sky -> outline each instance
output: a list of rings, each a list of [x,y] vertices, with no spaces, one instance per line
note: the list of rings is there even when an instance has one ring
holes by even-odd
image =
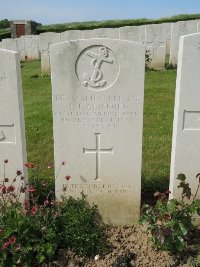
[[[189,14],[200,13],[200,0],[0,0],[0,19],[7,19],[11,20],[16,19],[34,20],[43,24],[54,24],[67,22],[99,20],[128,19],[143,18],[157,18],[166,17],[179,14]]]

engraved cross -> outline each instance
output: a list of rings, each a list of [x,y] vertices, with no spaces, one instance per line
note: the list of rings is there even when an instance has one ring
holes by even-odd
[[[102,149],[100,143],[100,138],[101,134],[99,133],[95,133],[96,141],[96,147],[95,149],[91,149],[83,148],[83,154],[96,154],[96,176],[94,180],[96,180],[101,181],[102,179],[100,177],[100,168],[101,164],[100,159],[101,154],[113,154],[113,147],[108,149]]]

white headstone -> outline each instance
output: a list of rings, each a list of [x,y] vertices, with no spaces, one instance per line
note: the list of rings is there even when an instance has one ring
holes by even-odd
[[[148,65],[148,67],[153,69],[160,70],[164,69],[165,65],[166,49],[166,36],[161,25],[162,24],[154,24],[150,25],[146,25],[146,39],[145,41],[146,45],[146,49],[149,53],[151,61]]]
[[[20,54],[20,59],[23,61],[25,61],[26,57],[25,56],[25,47],[24,36],[19,37],[21,38],[16,38],[17,45],[18,51]]]
[[[117,28],[97,28],[99,29],[90,30],[86,30],[85,33],[85,39],[96,38],[104,38],[119,39],[119,29]]]
[[[9,178],[9,182],[4,184],[7,186],[13,182],[13,179],[16,175],[16,171],[19,170],[21,171],[23,176],[27,177],[26,169],[24,165],[26,162],[26,151],[25,136],[24,119],[23,108],[22,87],[21,78],[20,57],[18,53],[11,51],[0,49],[0,116],[0,171],[1,181],[4,176],[4,160],[7,159],[8,160],[5,171],[6,178]],[[15,186],[16,190],[20,187],[21,183],[20,177],[16,177],[16,182],[12,184]]]
[[[38,60],[40,58],[39,47],[39,36],[35,35],[26,35],[25,37],[24,35],[25,49],[25,56],[26,60],[30,61],[33,60]]]
[[[174,23],[162,23],[161,25],[160,23],[162,30],[163,34],[164,32],[166,43],[166,55],[170,56],[168,55],[170,55],[170,51],[171,37],[171,32],[172,24]]]
[[[119,28],[120,34],[120,39],[123,40],[127,40],[141,43],[145,43],[145,26],[127,26]]]
[[[49,32],[45,32],[47,33],[41,33],[39,36],[39,49],[41,53],[41,71],[44,73],[49,73],[50,71],[50,45],[52,44],[59,43],[61,40],[61,34],[59,33]]]
[[[180,36],[183,36],[189,34],[196,33],[197,31],[197,20],[193,20],[189,21],[180,21],[172,24],[171,37],[170,56],[170,63],[174,65],[177,65],[178,57],[179,42]]]
[[[199,153],[200,149],[200,103],[199,105],[200,94],[200,34],[196,33],[191,35],[185,36],[180,38],[178,64],[176,88],[175,105],[174,114],[173,135],[171,165],[170,182],[170,190],[172,194],[172,197],[180,197],[181,190],[178,190],[177,186],[179,183],[175,178],[181,173],[186,174],[187,181],[190,185],[193,193],[195,193],[198,182],[195,175],[200,172],[200,157]]]
[[[54,134],[55,158],[55,168],[57,172],[62,161],[66,161],[66,168],[62,168],[56,181],[56,197],[60,198],[64,184],[66,183],[65,177],[67,173],[73,177],[69,180],[67,196],[79,197],[82,191],[86,194],[89,202],[97,204],[105,222],[118,225],[131,224],[139,218],[140,212],[141,176],[142,136],[144,76],[144,62],[145,52],[144,45],[132,42],[108,39],[86,39],[88,40],[71,41],[51,46],[51,64],[52,74]]]
[[[2,46],[1,46],[3,49],[10,50],[17,52],[18,51],[16,39],[6,38],[7,39],[3,39],[2,42]]]
[[[85,39],[85,32],[80,30],[71,30],[63,32],[61,34],[61,42],[65,41],[76,40],[81,39]]]

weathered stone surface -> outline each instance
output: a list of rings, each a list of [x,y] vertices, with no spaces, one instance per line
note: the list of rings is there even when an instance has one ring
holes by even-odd
[[[5,49],[6,50],[11,50],[17,52],[18,52],[17,44],[16,39],[6,38],[7,39],[3,39],[2,42],[1,48]]]
[[[25,133],[24,124],[23,105],[22,92],[21,77],[20,58],[18,53],[12,51],[4,50],[0,49],[0,115],[0,171],[1,181],[3,177],[9,178],[9,182],[4,185],[7,186],[13,182],[13,179],[16,175],[16,171],[20,170],[25,177],[27,177],[26,170],[24,165],[26,161],[26,156]],[[16,189],[22,184],[19,176],[13,184]],[[8,162],[5,166],[5,177],[4,174],[4,160],[7,158]]]
[[[170,63],[174,65],[177,65],[178,56],[179,42],[180,36],[181,36],[198,32],[197,31],[197,20],[193,20],[189,21],[180,21],[172,24],[171,37],[170,56]]]
[[[104,38],[119,39],[119,29],[117,28],[97,28],[99,29],[90,30],[86,30],[85,33],[85,39],[94,38]]]
[[[17,47],[18,51],[20,54],[20,59],[23,61],[25,61],[26,57],[25,56],[25,46],[24,37],[22,36],[19,38],[17,38],[15,39],[17,43]]]
[[[168,55],[169,57],[170,53],[171,38],[171,34],[172,24],[174,23],[162,23],[161,25],[163,33],[164,32],[166,40],[166,55]]]
[[[122,40],[127,40],[141,43],[145,43],[145,26],[127,26],[119,28],[119,33],[121,41]]]
[[[61,34],[59,33],[49,32],[45,32],[47,33],[41,33],[39,36],[39,49],[41,53],[41,69],[43,73],[49,73],[50,71],[50,56],[49,54],[50,50],[50,45],[52,44],[59,43],[61,40]]]
[[[151,61],[149,62],[148,67],[153,69],[160,70],[164,69],[165,64],[166,48],[166,35],[161,24],[154,24],[150,25],[146,25],[146,34],[145,38],[146,50],[149,53]]]
[[[85,39],[85,32],[80,30],[69,30],[71,31],[66,31],[61,33],[61,39],[62,43],[64,41],[76,40],[81,39]]]
[[[177,175],[181,173],[185,174],[190,185],[193,193],[195,193],[198,182],[195,175],[200,172],[199,160],[200,140],[200,107],[199,103],[200,95],[200,81],[199,77],[200,69],[200,33],[185,36],[180,38],[177,79],[174,115],[172,148],[170,182],[170,190],[172,193],[172,197],[180,197],[181,189],[180,191],[177,187],[179,183],[176,179]]]
[[[139,218],[140,210],[141,180],[142,127],[143,113],[144,69],[144,60],[145,52],[144,45],[132,42],[108,39],[90,39],[67,42],[51,46],[51,58],[53,101],[55,172],[57,173],[62,161],[68,163],[59,171],[59,176],[56,180],[56,195],[58,199],[63,193],[63,186],[67,188],[66,196],[80,197],[82,191],[86,194],[89,202],[97,204],[105,222],[119,225],[131,224]],[[65,178],[66,174],[72,177],[68,182]]]
[[[26,60],[30,61],[33,60],[38,60],[40,58],[39,47],[39,36],[33,35],[27,35],[22,38],[24,38],[25,48],[25,56]]]

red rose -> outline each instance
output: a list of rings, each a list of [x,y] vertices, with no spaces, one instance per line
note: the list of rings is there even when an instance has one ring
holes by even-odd
[[[15,236],[11,236],[9,239],[9,243],[12,244],[16,243],[16,237]]]
[[[31,186],[28,186],[30,187],[26,190],[29,192],[35,192],[35,188]]]
[[[4,249],[9,248],[7,247],[11,244],[8,242],[6,242],[4,243],[2,248]]]
[[[32,206],[31,213],[34,214],[37,212],[37,207],[35,205],[33,208]]]
[[[25,163],[25,166],[28,168],[34,168],[35,166],[35,164],[30,162],[31,163]]]

